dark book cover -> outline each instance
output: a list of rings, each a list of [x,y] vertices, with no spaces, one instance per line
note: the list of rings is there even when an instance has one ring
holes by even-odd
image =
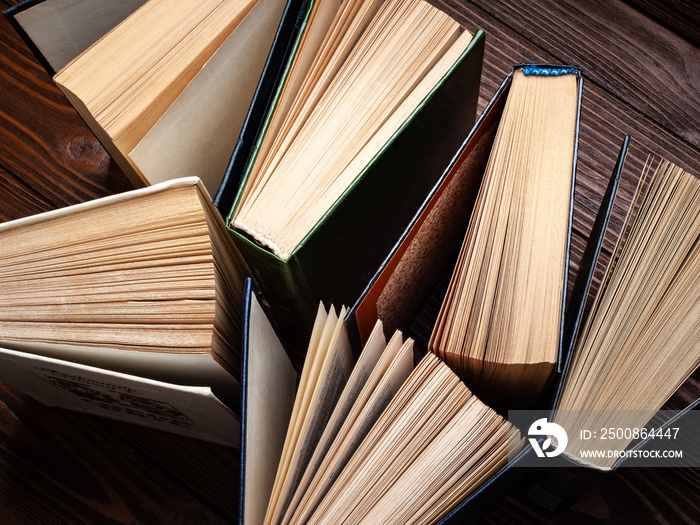
[[[300,244],[286,262],[236,231],[230,231],[239,249],[248,263],[263,294],[270,302],[272,313],[286,344],[292,349],[295,366],[300,366],[319,300],[336,304],[354,304],[434,187],[474,122],[478,98],[485,34],[478,30],[468,48],[412,115]]]

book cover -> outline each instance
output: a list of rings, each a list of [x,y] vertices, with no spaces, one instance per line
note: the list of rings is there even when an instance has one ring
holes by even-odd
[[[287,260],[283,260],[237,231],[230,230],[234,240],[247,261],[264,296],[271,300],[271,309],[280,332],[293,352],[295,365],[301,366],[300,351],[310,332],[316,305],[321,300],[338,304],[353,304],[390,251],[437,181],[474,122],[477,104],[485,35],[478,30],[465,52],[416,110],[299,245]],[[229,221],[245,186],[245,177],[229,214]],[[283,89],[284,77],[278,91]]]
[[[208,386],[189,386],[159,381],[68,361],[0,347],[0,381],[32,397],[43,404],[123,421],[237,448],[240,440],[240,420],[234,411],[217,398]]]
[[[267,502],[273,487],[278,461],[281,454],[288,424],[292,413],[298,377],[286,352],[275,333],[257,294],[252,279],[247,279],[244,300],[241,425],[240,431],[241,459],[239,502],[239,524],[262,522],[266,513]]]
[[[109,0],[24,0],[3,12],[45,69],[52,76],[142,5],[147,0],[121,0],[117,2]]]
[[[364,341],[376,319],[380,318],[391,329],[405,329],[413,318],[440,275],[448,266],[454,264],[454,257],[464,237],[481,183],[497,129],[506,101],[514,70],[526,67],[548,68],[552,70],[577,70],[578,92],[576,127],[576,136],[574,142],[572,180],[567,242],[567,268],[570,246],[574,187],[576,172],[578,133],[582,88],[582,78],[579,70],[570,66],[545,64],[521,64],[514,67],[513,71],[502,83],[470,132],[401,237],[348,314],[347,321],[354,335]],[[559,371],[566,350],[564,344],[565,322],[561,322],[558,367]],[[572,270],[568,269],[563,276],[562,293],[565,297],[567,281]]]

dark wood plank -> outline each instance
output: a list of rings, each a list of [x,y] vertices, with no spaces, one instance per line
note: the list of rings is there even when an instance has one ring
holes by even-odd
[[[664,1],[656,0],[627,0],[630,3],[659,21],[668,27],[677,34],[686,38],[696,46],[700,45],[700,9],[696,0],[668,0]]]
[[[658,123],[671,133],[698,148],[700,144],[700,132],[697,125],[700,120],[700,50],[662,25],[651,20],[632,7],[619,1],[595,0],[580,2],[573,0],[536,0],[529,2],[512,2],[508,0],[499,0],[478,4],[512,31],[522,35],[531,47],[535,46],[552,56],[558,62],[579,65],[612,95]],[[470,2],[466,10],[473,10]]]
[[[18,208],[24,200],[30,202],[34,213],[48,210],[123,191],[133,187],[112,160],[31,53],[4,17],[0,17],[0,111],[2,118],[0,129],[0,188],[17,199],[0,199],[0,221],[22,217],[27,212]]]
[[[102,419],[102,425],[107,433],[118,436],[134,453],[142,463],[157,471],[180,486],[218,516],[222,517],[227,523],[236,522],[238,515],[239,475],[240,455],[237,449],[117,421]]]
[[[140,460],[127,445],[102,427],[103,419],[46,407],[8,388],[1,388],[0,393],[0,514],[2,523],[40,523],[44,524],[83,523],[205,523],[217,524],[230,522],[223,519],[166,475]]]

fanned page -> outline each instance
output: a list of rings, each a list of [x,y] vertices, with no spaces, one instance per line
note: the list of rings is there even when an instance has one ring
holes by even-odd
[[[517,431],[496,413],[476,398],[446,365],[429,353],[410,376],[368,434],[307,523],[434,523],[444,516],[507,461],[508,445],[517,443]]]
[[[468,386],[487,401],[501,407],[526,408],[542,391],[556,362],[559,348],[564,288],[567,272],[567,254],[578,109],[578,77],[575,70],[561,69],[521,68],[514,72],[505,107],[459,258],[430,341],[430,348],[463,377]]]
[[[0,275],[4,284],[0,293],[0,341],[7,347],[154,379],[200,386],[215,386],[197,382],[197,362],[210,362],[209,369],[219,369],[221,375],[240,379],[240,352],[243,286],[243,268],[221,221],[197,179],[191,178],[51,212],[0,225],[0,250],[3,262]]]
[[[317,470],[320,463],[326,455],[334,439],[338,434],[343,423],[356,402],[361,390],[365,387],[373,369],[383,354],[386,344],[381,322],[378,322],[369,339],[353,370],[351,375],[318,443],[315,447],[314,453],[306,468],[302,479],[296,487],[292,502],[285,508],[285,518],[297,506],[300,496],[305,492],[310,480],[310,475]]]
[[[403,342],[401,332],[395,332],[355,402],[329,446],[320,457],[320,464],[313,466],[315,470],[308,470],[303,481],[307,481],[308,487],[302,484],[298,489],[295,499],[296,505],[290,506],[284,523],[303,523],[309,518],[381,414],[402,386],[413,370],[413,340],[409,339]]]
[[[273,118],[270,137],[262,144],[233,217],[232,226],[266,247],[281,259],[286,260],[319,220],[334,204],[449,70],[469,45],[471,35],[462,33],[459,25],[442,12],[420,0],[349,0],[343,3],[305,79],[291,104],[287,101]]]
[[[282,524],[307,523],[433,523],[447,514],[506,464],[509,452],[517,452],[521,446],[518,431],[475,397],[446,365],[429,353],[415,369],[413,363],[413,341],[395,332],[387,345],[378,320],[321,436],[299,431],[314,417],[311,400],[321,378],[318,363],[327,359],[336,320],[332,307],[329,315],[320,307],[316,320],[289,429],[265,523]],[[289,500],[278,487],[286,483],[283,478],[295,477],[292,446],[298,450],[304,447],[315,447],[316,451]]]
[[[113,157],[134,182],[149,182],[129,154],[148,133],[207,62],[234,31],[259,0],[150,0],[55,75],[54,80]]]
[[[280,513],[290,502],[294,489],[298,484],[339,398],[354,366],[352,351],[343,322],[345,307],[338,316],[332,307],[327,315],[320,305],[307,355],[284,447],[283,455],[275,480],[271,502],[266,514],[265,523],[275,523]]]
[[[579,337],[562,388],[554,420],[567,430],[569,437],[568,451],[599,449],[623,451],[632,439],[607,440],[602,446],[596,439],[581,440],[579,429],[606,428],[641,428],[700,364],[700,179],[666,161],[648,163],[643,179],[650,178],[650,184],[629,233],[608,270],[585,325]],[[590,466],[606,469],[614,468],[617,458],[596,458],[587,460]]]

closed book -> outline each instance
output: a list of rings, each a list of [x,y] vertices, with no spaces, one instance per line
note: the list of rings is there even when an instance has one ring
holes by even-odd
[[[239,134],[253,123],[246,119],[249,108],[255,113],[257,107],[269,103],[257,89],[259,84],[267,85],[279,75],[279,64],[267,61],[268,55],[286,54],[289,48],[289,29],[294,27],[301,4],[298,0],[260,0],[247,5],[248,11],[231,32],[227,27],[218,38],[213,29],[205,28],[205,37],[193,37],[203,24],[198,22],[182,39],[189,38],[188,45],[180,49],[178,42],[164,52],[159,46],[166,40],[162,34],[149,37],[150,32],[135,22],[148,10],[159,11],[156,24],[146,21],[145,26],[159,28],[165,34],[175,31],[190,18],[206,11],[211,5],[183,2],[84,0],[28,0],[4,12],[113,158],[137,187],[179,177],[199,176],[213,196],[217,191]],[[188,67],[186,58],[168,59],[174,52],[181,55],[213,38],[219,40],[203,61],[201,56]],[[125,108],[155,108],[132,119],[126,132],[109,122]],[[148,89],[136,98],[121,103],[117,98],[132,92],[139,82],[130,77],[138,73]],[[160,80],[169,75],[178,77],[161,94],[154,92]],[[106,82],[96,100],[90,93],[92,83]],[[154,65],[151,69],[138,70],[144,58]],[[116,57],[115,49],[125,44],[128,49]],[[78,82],[74,79],[83,71],[89,77]],[[131,56],[128,45],[140,46]],[[111,71],[118,78],[104,81]],[[167,20],[176,24],[165,27]],[[123,65],[131,59],[134,65]]]

